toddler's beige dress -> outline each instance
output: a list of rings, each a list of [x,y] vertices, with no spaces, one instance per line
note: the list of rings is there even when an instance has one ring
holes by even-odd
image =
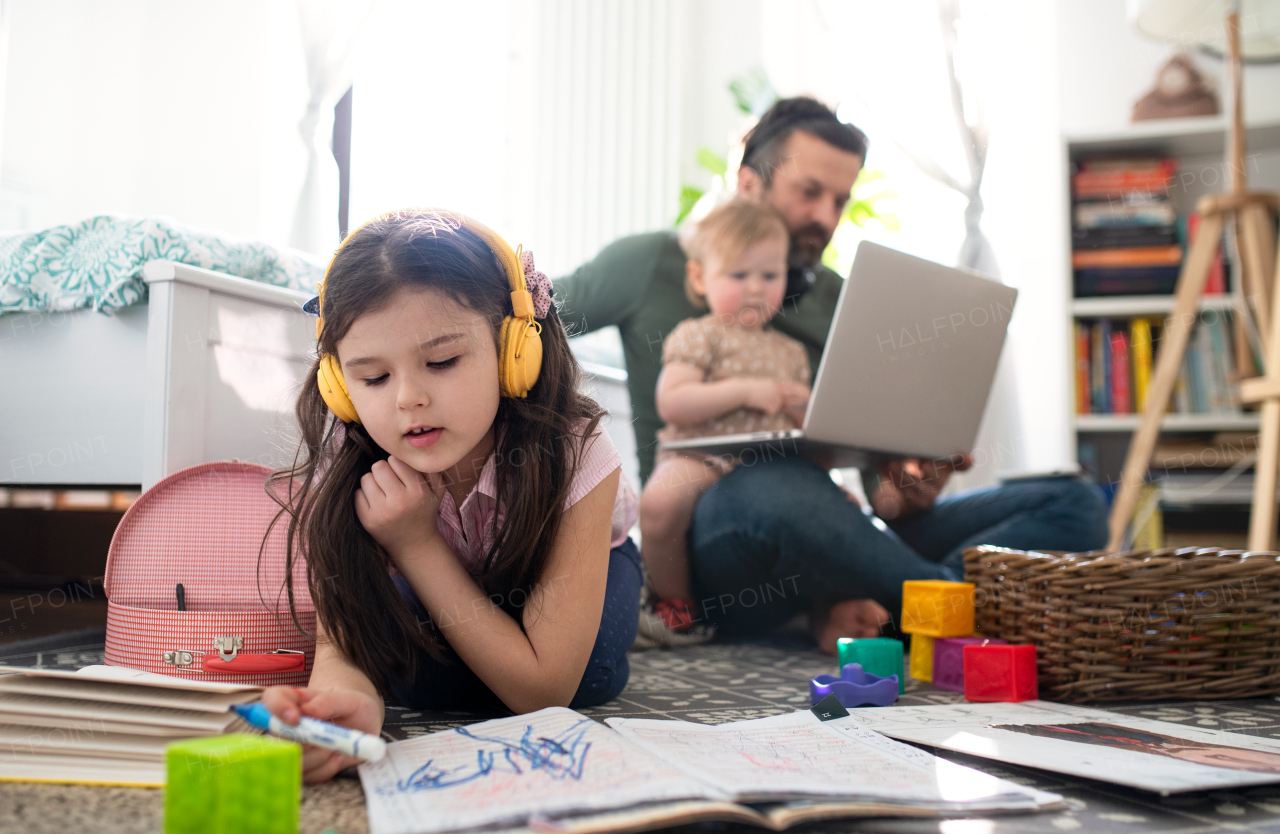
[[[809,386],[810,370],[806,350],[800,342],[777,331],[767,324],[760,331],[748,331],[724,324],[716,314],[683,321],[664,339],[662,359],[664,366],[674,361],[695,366],[702,370],[704,383],[738,377],[753,377],[791,380]],[[659,442],[680,439],[761,431],[777,431],[799,428],[784,410],[770,416],[757,409],[739,408],[729,413],[697,425],[687,426],[666,425],[656,434]],[[700,453],[659,451],[655,461],[655,469],[676,455],[694,458],[723,475],[731,471],[738,463],[737,459]]]

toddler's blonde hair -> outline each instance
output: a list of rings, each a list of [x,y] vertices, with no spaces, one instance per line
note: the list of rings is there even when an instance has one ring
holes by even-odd
[[[789,242],[789,233],[783,218],[776,210],[765,204],[737,198],[715,208],[690,228],[681,230],[680,243],[688,259],[704,265],[708,253],[716,253],[725,265],[733,263],[748,249],[761,241],[778,238]],[[686,295],[694,305],[704,309],[708,306],[705,297],[694,290],[690,281],[686,275],[685,288]]]

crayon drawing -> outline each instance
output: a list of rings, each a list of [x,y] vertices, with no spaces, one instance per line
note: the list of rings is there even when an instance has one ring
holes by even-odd
[[[476,762],[452,768],[441,768],[431,758],[405,779],[396,781],[395,789],[402,792],[413,792],[451,787],[464,784],[494,773],[519,775],[528,772],[541,772],[556,780],[581,779],[587,755],[593,743],[584,740],[592,720],[583,719],[558,733],[555,737],[533,736],[533,725],[525,725],[523,734],[515,741],[500,737],[472,733],[465,727],[455,728],[456,733],[491,747],[481,746],[476,752]]]

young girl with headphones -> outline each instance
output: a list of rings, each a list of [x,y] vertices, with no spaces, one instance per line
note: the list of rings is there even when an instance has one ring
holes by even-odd
[[[627,650],[635,638],[641,577],[639,556],[627,533],[635,521],[638,500],[619,470],[619,454],[599,424],[603,410],[579,391],[581,374],[550,296],[550,280],[534,268],[531,252],[517,252],[484,225],[451,211],[413,210],[384,214],[352,233],[334,256],[315,301],[319,358],[296,406],[302,441],[294,466],[273,476],[293,489],[287,505],[289,558],[305,558],[317,617],[317,651],[308,688],[270,687],[263,698],[270,711],[291,724],[303,714],[378,734],[386,700],[416,709],[507,709],[519,713],[554,705],[589,706],[615,698],[628,680]],[[317,748],[306,748],[302,765],[307,782],[324,781],[356,760]]]

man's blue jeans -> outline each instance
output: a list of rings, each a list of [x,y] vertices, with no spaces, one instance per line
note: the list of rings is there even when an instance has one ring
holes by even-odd
[[[798,614],[850,599],[874,598],[896,619],[900,615],[902,581],[922,579],[963,580],[962,550],[982,543],[1021,549],[1085,551],[1104,547],[1107,537],[1107,511],[1099,489],[1076,478],[1045,478],[974,490],[938,501],[932,509],[881,530],[817,465],[798,457],[787,457],[738,468],[710,488],[697,503],[688,540],[694,592],[706,618],[725,636],[757,634],[787,622]]]

